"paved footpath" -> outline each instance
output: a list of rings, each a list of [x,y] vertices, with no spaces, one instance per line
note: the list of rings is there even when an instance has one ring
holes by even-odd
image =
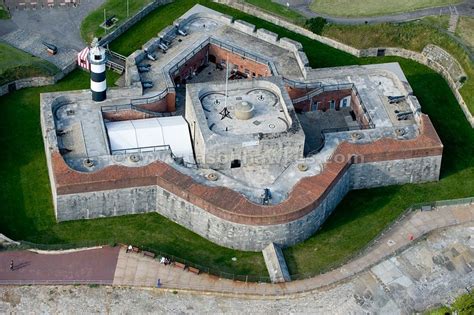
[[[324,274],[309,279],[293,281],[281,284],[253,283],[248,283],[220,278],[206,274],[197,275],[172,266],[164,266],[156,260],[145,257],[141,254],[132,253],[126,254],[124,249],[120,252],[114,279],[114,285],[139,286],[156,286],[159,278],[162,288],[190,290],[225,293],[255,295],[280,295],[304,292],[331,285],[353,276],[371,267],[377,263],[410,245],[417,239],[435,229],[462,224],[474,221],[474,205],[466,206],[444,207],[431,211],[418,211],[410,213],[405,219],[395,225],[383,235],[379,237],[375,244],[365,251],[357,258],[339,268]]]
[[[326,18],[330,23],[345,24],[355,24],[374,23],[397,22],[403,22],[422,18],[428,16],[447,14],[449,15],[454,8],[461,16],[474,16],[474,0],[467,0],[457,5],[446,6],[422,9],[414,11],[402,13],[369,17],[357,17],[353,18],[337,17],[318,13],[311,10],[309,6],[313,0],[271,0],[283,5],[290,4],[290,8],[298,12],[308,18],[319,16]]]
[[[277,296],[305,292],[335,284],[348,279],[367,270],[383,260],[403,250],[417,239],[436,229],[463,224],[474,226],[474,205],[445,207],[429,211],[413,211],[378,238],[376,242],[356,258],[341,267],[327,273],[312,278],[280,284],[250,283],[222,279],[208,274],[197,275],[173,266],[161,265],[158,260],[147,257],[140,253],[126,253],[124,248],[117,247],[113,248],[105,247],[68,253],[42,254],[25,251],[0,252],[0,283],[6,284],[51,283],[71,284],[78,283],[98,283],[122,286],[156,287],[159,279],[160,288],[237,294]],[[9,265],[12,258],[17,270],[9,271]]]
[[[107,246],[103,247],[77,251],[51,252],[15,251],[0,252],[0,284],[82,284],[86,283],[112,284],[116,265],[120,248],[116,247],[112,248]],[[10,263],[12,259],[14,263],[14,268],[10,271]]]
[[[337,284],[303,293],[287,296],[250,296],[178,290],[168,290],[145,287],[115,286],[53,286],[0,286],[0,314],[77,314],[79,309],[82,314],[259,314],[405,314],[423,313],[426,309],[443,304],[450,304],[458,296],[474,288],[474,222],[467,223],[433,231],[397,255],[388,257],[367,270]],[[153,274],[145,275],[143,270],[138,272],[145,277],[159,276]],[[128,255],[127,260],[132,259],[136,254]],[[128,274],[133,274],[131,268]]]

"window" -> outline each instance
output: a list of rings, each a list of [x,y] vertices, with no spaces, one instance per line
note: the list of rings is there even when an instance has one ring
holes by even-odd
[[[344,98],[341,103],[341,107],[347,107],[348,106],[348,102],[347,98]]]
[[[237,159],[236,159],[232,161],[231,162],[231,168],[239,168],[241,165],[241,161]]]

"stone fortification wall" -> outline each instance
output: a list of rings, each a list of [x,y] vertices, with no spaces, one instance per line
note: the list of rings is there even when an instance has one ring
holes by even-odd
[[[321,202],[306,215],[298,219],[281,224],[265,225],[257,225],[237,223],[223,219],[212,214],[204,209],[157,185],[63,195],[57,195],[58,221],[95,218],[152,212],[156,212],[206,238],[219,245],[240,250],[259,251],[272,242],[284,247],[296,244],[308,238],[316,232],[346,194],[352,189],[358,189],[411,182],[421,182],[437,180],[441,162],[441,156],[428,157],[359,164],[354,164],[350,167],[336,180],[331,189]]]
[[[375,182],[378,186],[438,180],[441,165],[442,145],[427,117],[423,116],[423,129],[421,134],[413,140],[382,139],[373,143],[363,144],[341,143],[320,174],[302,179],[295,185],[286,200],[278,204],[265,206],[252,203],[239,193],[223,187],[210,187],[202,184],[174,169],[165,163],[155,162],[141,169],[114,166],[92,173],[81,173],[73,171],[67,166],[58,152],[47,154],[50,166],[57,217],[59,221],[150,212],[157,212],[220,245],[243,250],[261,250],[271,242],[284,246],[293,245],[311,236],[320,226],[350,189],[371,188]],[[49,144],[45,141],[48,150]]]

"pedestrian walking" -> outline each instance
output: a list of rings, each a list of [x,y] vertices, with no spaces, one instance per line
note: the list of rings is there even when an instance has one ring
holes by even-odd
[[[13,260],[11,260],[10,265],[10,269],[12,272],[14,268],[14,264]]]

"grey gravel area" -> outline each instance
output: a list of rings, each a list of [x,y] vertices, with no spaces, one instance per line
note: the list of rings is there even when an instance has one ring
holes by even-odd
[[[164,291],[157,289],[147,289],[115,287],[61,286],[8,286],[0,287],[0,313],[61,313],[68,314],[109,313],[132,314],[157,313],[192,314],[224,313],[235,314],[286,314],[290,313],[307,314],[365,314],[369,313],[394,314],[406,314],[424,310],[435,305],[450,303],[458,296],[474,286],[474,225],[473,222],[432,233],[424,240],[418,242],[400,254],[381,262],[369,270],[345,282],[332,287],[294,296],[280,298],[231,296],[222,296],[213,294]]]

